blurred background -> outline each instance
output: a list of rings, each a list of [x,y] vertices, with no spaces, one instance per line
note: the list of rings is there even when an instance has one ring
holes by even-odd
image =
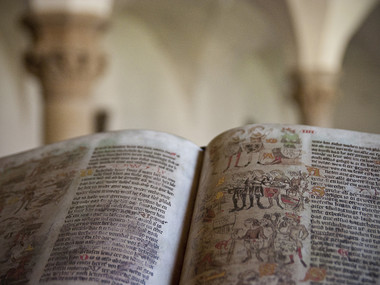
[[[276,123],[309,124],[369,132],[380,133],[380,6],[377,0],[188,0],[1,0],[0,5],[0,157],[59,140],[99,131],[142,128],[168,132],[187,138],[200,145],[205,145],[217,134],[227,129],[250,123]]]

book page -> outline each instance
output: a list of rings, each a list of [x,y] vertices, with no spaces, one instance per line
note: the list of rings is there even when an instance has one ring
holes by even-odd
[[[187,249],[181,284],[373,284],[378,284],[380,280],[378,271],[380,264],[380,186],[380,136],[361,133],[304,126],[252,125],[231,130],[218,136],[207,146]]]
[[[59,147],[48,147],[0,159],[0,279],[2,284],[27,284],[34,269],[40,265],[41,258],[46,252],[46,248],[51,246],[52,234],[56,233],[62,223],[62,213],[66,211],[73,196],[74,190],[80,179],[80,170],[85,168],[87,158],[90,152],[89,144],[77,142],[70,145],[59,144]]]
[[[0,274],[3,281],[35,284],[167,284],[178,281],[195,190],[201,152],[200,148],[186,140],[171,135],[148,131],[125,131],[90,136],[50,146],[14,157],[5,158],[0,161],[2,177],[0,183],[2,188],[0,226],[1,253]]]

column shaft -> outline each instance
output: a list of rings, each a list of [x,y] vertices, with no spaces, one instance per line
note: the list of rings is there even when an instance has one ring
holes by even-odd
[[[295,98],[300,107],[301,115],[301,121],[303,124],[326,127],[333,127],[333,115],[336,102],[339,92],[339,83],[340,75],[339,73],[311,71],[299,71],[294,74],[294,81],[296,85],[295,90]]]

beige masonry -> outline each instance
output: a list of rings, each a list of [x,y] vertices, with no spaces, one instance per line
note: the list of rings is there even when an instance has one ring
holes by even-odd
[[[48,13],[44,14],[30,14],[24,18],[24,22],[32,34],[33,44],[25,56],[25,62],[28,69],[40,79],[44,100],[45,144],[87,134],[93,132],[93,110],[89,99],[94,81],[103,72],[106,61],[106,57],[100,46],[100,40],[106,25],[105,18],[93,15],[69,13]]]
[[[301,121],[303,124],[327,127],[332,127],[335,106],[340,93],[339,82],[340,84],[340,73],[317,71],[299,71],[294,74],[295,91],[294,95],[300,109],[301,117]]]

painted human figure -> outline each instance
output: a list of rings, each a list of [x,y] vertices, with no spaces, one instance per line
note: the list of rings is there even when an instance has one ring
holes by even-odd
[[[250,136],[249,142],[243,143],[242,144],[242,149],[247,155],[247,161],[244,167],[248,166],[252,161],[253,159],[253,154],[256,153],[260,152],[264,147],[263,142],[263,137],[265,136],[260,133],[255,133],[254,135]]]
[[[249,199],[249,206],[247,209],[253,207],[253,203],[255,198],[256,198],[257,204],[260,209],[264,209],[265,208],[262,204],[260,200],[260,198],[264,196],[264,186],[269,184],[267,183],[271,182],[269,177],[265,175],[263,171],[255,171],[252,175],[251,177],[247,178],[245,182],[245,186],[247,190]]]
[[[229,194],[233,193],[232,194],[233,209],[230,210],[230,212],[239,211],[246,207],[246,203],[247,189],[243,181],[240,177],[240,176],[236,174],[232,176],[232,184],[229,185],[227,190]],[[239,204],[241,204],[240,208]]]
[[[244,130],[240,129],[238,129],[232,134],[231,138],[227,143],[224,154],[228,159],[227,167],[225,168],[223,172],[227,171],[230,167],[232,162],[233,157],[236,156],[235,167],[237,167],[239,163],[240,157],[243,150],[242,147],[242,143],[244,139],[240,137],[244,134]]]
[[[308,237],[309,233],[304,225],[300,224],[300,216],[290,213],[286,213],[286,216],[279,226],[279,232],[285,235],[288,239],[289,244],[292,249],[296,252],[303,266],[307,267],[306,263],[303,261],[302,250],[303,245],[303,241]],[[294,264],[294,253],[289,253],[289,260],[286,264]]]
[[[244,221],[244,225],[247,229],[244,234],[244,235],[238,237],[238,239],[243,240],[247,255],[243,262],[247,262],[248,260],[252,259],[252,252],[254,252],[256,257],[259,261],[263,261],[263,260],[260,255],[260,250],[262,246],[262,245],[259,241],[259,239],[265,239],[266,237],[264,234],[264,229],[260,224],[260,223],[257,219],[253,218],[249,218]]]
[[[270,177],[272,178],[269,183],[265,184],[267,185],[264,189],[264,194],[263,196],[267,198],[269,204],[266,208],[271,208],[273,205],[273,200],[275,200],[278,207],[282,209],[283,209],[283,207],[280,203],[280,198],[281,192],[286,191],[289,187],[290,183],[290,179],[281,171],[277,170],[274,170],[270,172]]]
[[[290,186],[295,189],[297,194],[299,197],[299,202],[294,208],[294,210],[304,210],[304,204],[309,202],[309,198],[305,197],[304,194],[309,191],[308,190],[308,177],[307,173],[301,173],[300,171],[299,177],[292,177]]]
[[[287,187],[282,183],[284,182],[277,177],[275,177],[267,180],[270,180],[265,185],[263,191],[263,197],[267,198],[269,205],[265,208],[270,209],[273,205],[273,200],[275,200],[278,207],[282,209],[283,209],[282,205],[280,204],[279,199],[280,194],[283,187]]]
[[[227,171],[231,166],[233,157],[236,156],[236,159],[234,167],[245,167],[249,165],[252,161],[254,153],[258,153],[264,148],[263,141],[265,134],[263,135],[264,127],[260,126],[255,126],[246,130],[240,129],[235,130],[232,134],[230,139],[227,143],[224,154],[228,159],[227,167],[223,172]],[[243,152],[246,154],[247,161],[244,166],[239,165],[240,158]]]
[[[265,174],[262,170],[255,170],[251,178],[246,180],[245,184],[246,184],[248,195],[250,201],[250,205],[248,209],[253,207],[253,201],[256,197],[258,207],[261,209],[267,209],[273,207],[273,200],[275,200],[279,208],[283,209],[283,207],[280,203],[280,196],[281,190],[286,189],[289,187],[290,180],[280,171],[281,175],[279,175],[279,171],[275,170],[270,173]],[[269,206],[264,206],[261,201],[262,198],[267,198]]]
[[[290,188],[286,189],[286,194],[283,194],[281,197],[282,202],[287,206],[297,211],[300,210],[304,210],[304,204],[309,202],[309,198],[303,196],[308,190],[308,180],[307,182],[308,175],[305,173],[301,173],[301,171],[298,177],[293,177],[290,181],[289,187]]]
[[[260,220],[260,224],[263,228],[264,234],[267,238],[263,241],[261,252],[265,252],[268,258],[268,262],[270,262],[274,263],[276,260],[275,261],[276,256],[275,251],[275,242],[278,232],[278,224],[281,214],[277,213],[274,213],[270,214],[264,214],[263,218]]]

